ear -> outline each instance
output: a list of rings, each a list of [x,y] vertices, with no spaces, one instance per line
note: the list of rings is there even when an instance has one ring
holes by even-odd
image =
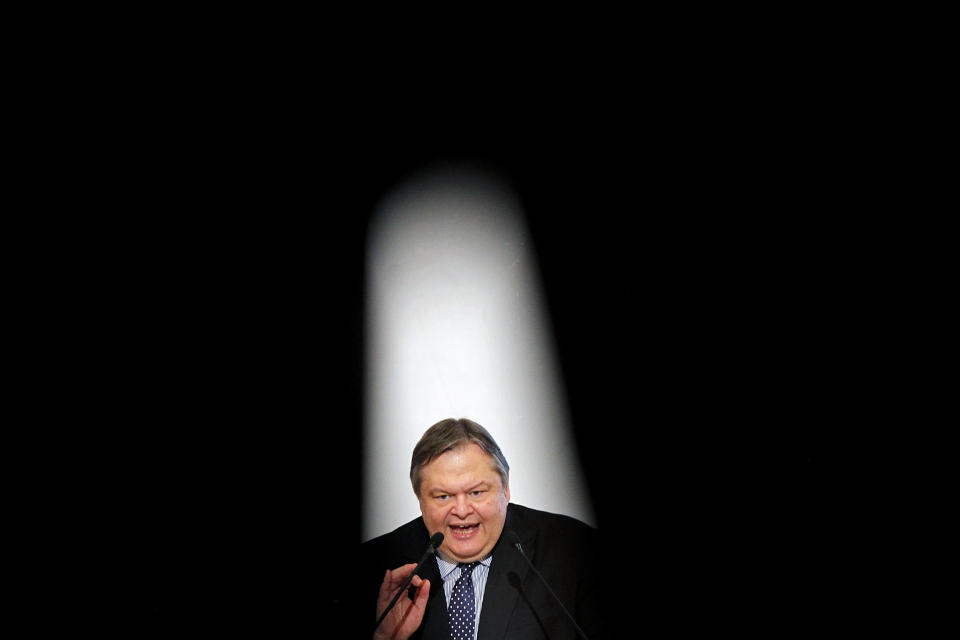
[[[510,500],[509,477],[509,473],[508,471],[506,483],[504,489],[505,496],[508,503]]]

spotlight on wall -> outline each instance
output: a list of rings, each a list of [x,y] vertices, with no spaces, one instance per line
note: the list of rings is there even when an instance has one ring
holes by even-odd
[[[511,467],[510,482],[513,501],[534,508],[563,513],[595,525],[594,514],[572,436],[557,355],[531,245],[518,201],[507,184],[491,173],[468,167],[441,166],[412,176],[383,198],[370,224],[367,267],[364,489],[363,540],[385,533],[417,516],[419,507],[408,480],[410,454],[423,432],[439,419],[467,417],[485,426],[499,443]]]

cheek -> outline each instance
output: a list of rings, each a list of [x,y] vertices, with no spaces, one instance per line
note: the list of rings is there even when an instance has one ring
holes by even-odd
[[[426,519],[435,524],[441,524],[445,521],[447,509],[443,507],[428,507],[425,509],[421,509]]]
[[[505,505],[506,503],[499,499],[493,499],[478,506],[477,509],[483,519],[489,521],[496,520],[505,514]]]

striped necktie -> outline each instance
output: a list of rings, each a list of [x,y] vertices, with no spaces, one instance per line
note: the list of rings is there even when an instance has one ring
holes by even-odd
[[[474,640],[474,634],[476,611],[474,591],[471,575],[473,570],[480,562],[462,563],[458,565],[461,571],[460,575],[455,584],[451,596],[448,612],[451,634],[451,640]]]

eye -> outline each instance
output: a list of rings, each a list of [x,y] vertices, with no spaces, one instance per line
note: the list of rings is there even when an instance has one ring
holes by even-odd
[[[439,501],[443,501],[447,500],[450,496],[447,494],[443,494],[435,496],[435,499]]]
[[[483,490],[474,490],[476,491],[472,491],[471,494],[472,496],[477,497],[481,495],[486,492]]]

